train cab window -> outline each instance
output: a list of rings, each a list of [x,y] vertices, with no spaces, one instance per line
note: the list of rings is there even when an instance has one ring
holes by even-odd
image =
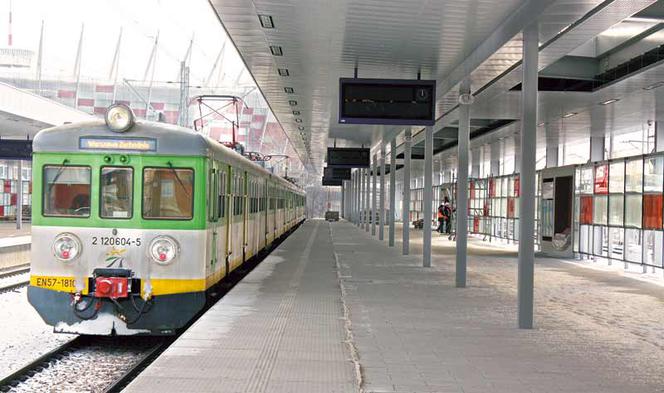
[[[101,187],[100,210],[100,216],[103,218],[128,219],[132,217],[133,213],[132,205],[133,201],[133,169],[125,167],[101,167]]]
[[[145,168],[143,174],[143,217],[147,219],[173,219],[178,220],[193,218],[193,195],[194,171],[190,169],[166,168]]]
[[[89,167],[48,165],[43,168],[43,215],[48,216],[71,217],[90,217],[91,171]]]

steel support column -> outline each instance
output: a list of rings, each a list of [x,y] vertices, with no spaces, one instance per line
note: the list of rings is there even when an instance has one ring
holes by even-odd
[[[468,179],[469,157],[470,112],[470,105],[465,104],[461,104],[459,110],[458,154],[457,190],[456,211],[457,222],[456,223],[456,273],[455,282],[457,288],[466,288],[467,274],[468,201]],[[471,94],[470,89],[470,81],[466,80],[461,84],[460,94]]]
[[[17,164],[18,170],[17,194],[16,219],[16,229],[18,230],[22,229],[22,217],[23,197],[22,174],[23,164],[22,160],[18,160]]]
[[[366,215],[364,211],[364,197],[365,199],[364,190],[364,169],[360,168],[358,171],[359,175],[359,209],[360,213],[359,216],[360,219],[359,224],[359,228],[362,229],[364,228],[364,221]]]
[[[370,226],[370,213],[371,215],[370,206],[370,196],[371,198],[370,190],[371,168],[367,168],[364,170],[365,188],[365,207],[364,205],[365,213],[365,219],[364,228],[366,232],[369,232]]]
[[[520,140],[522,158],[520,165],[519,225],[518,282],[518,327],[524,329],[531,329],[533,325],[534,258],[534,223],[536,147],[538,84],[539,29],[536,22],[523,29],[523,67],[522,113]]]
[[[371,221],[371,232],[372,236],[376,236],[376,230],[377,222],[376,224],[377,201],[377,171],[378,167],[377,162],[377,155],[374,154],[373,158],[372,169],[372,198]]]
[[[405,132],[404,143],[404,163],[403,172],[404,170],[403,183],[402,210],[402,255],[409,255],[409,240],[410,218],[409,212],[410,210],[410,198],[411,194],[410,191],[411,159],[411,147],[412,139],[411,130],[407,129]]]
[[[379,203],[380,207],[379,218],[379,240],[384,240],[385,213],[385,194],[386,182],[385,180],[386,162],[385,158],[386,152],[385,144],[383,140],[381,143],[381,152],[380,163],[381,167],[380,172],[380,199]]]
[[[433,210],[432,206],[433,192],[432,188],[433,154],[433,127],[428,125],[425,129],[425,142],[424,165],[424,179],[423,202],[422,210],[423,218],[423,267],[431,267],[432,217]]]
[[[389,247],[394,247],[395,241],[395,222],[396,200],[396,140],[392,139],[390,143],[390,174],[389,197],[389,209],[388,222],[389,228],[388,243]]]

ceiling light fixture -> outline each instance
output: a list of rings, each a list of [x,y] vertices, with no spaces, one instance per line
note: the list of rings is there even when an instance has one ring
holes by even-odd
[[[603,106],[609,105],[618,101],[621,99],[613,98],[602,102],[600,102],[600,105],[605,105]]]
[[[297,123],[302,123],[302,119],[298,118],[296,118],[295,121]]]
[[[664,81],[661,81],[654,83],[643,88],[643,90],[652,90],[659,87],[664,86]]]
[[[293,94],[294,93],[294,89],[291,87],[284,87],[284,91],[289,94]]]
[[[274,28],[274,24],[272,16],[268,15],[259,14],[258,16],[260,23],[263,28],[267,28],[271,29]]]
[[[283,56],[283,52],[281,46],[271,45],[270,48],[272,55],[277,56]]]
[[[289,76],[289,70],[285,68],[279,68],[278,71],[279,75],[283,77],[288,76]]]
[[[289,105],[291,106],[295,106],[297,105],[297,101],[295,100],[289,100]]]
[[[578,114],[579,113],[573,112],[569,112],[565,114],[561,117],[564,118],[569,118],[574,116]]]
[[[298,110],[294,110],[292,111],[293,115],[298,116],[300,116],[301,112]]]
[[[303,131],[305,128],[306,127],[300,126],[297,128],[301,131]]]
[[[538,122],[538,127],[543,127],[545,124],[545,122],[540,122],[539,124]]]

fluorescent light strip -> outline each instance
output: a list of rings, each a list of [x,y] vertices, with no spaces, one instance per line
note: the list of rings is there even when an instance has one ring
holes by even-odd
[[[578,114],[579,113],[574,112],[570,112],[565,114],[561,117],[564,118],[569,118],[574,116]]]
[[[652,90],[659,87],[664,86],[664,81],[659,81],[643,88],[645,90]]]
[[[292,94],[294,93],[294,89],[291,87],[284,87],[284,89],[285,93]]]
[[[289,70],[285,68],[279,68],[278,71],[279,75],[282,76],[289,76]]]
[[[295,100],[289,100],[289,105],[291,106],[295,106],[297,105],[297,101]]]
[[[614,98],[612,99],[611,99],[601,102],[600,105],[605,105],[603,106],[609,105],[618,101],[620,101],[620,99]]]
[[[263,15],[259,14],[258,16],[260,23],[263,28],[270,29],[274,28],[274,24],[272,16],[268,15]]]
[[[271,45],[270,48],[272,55],[277,56],[283,56],[283,51],[281,46]]]

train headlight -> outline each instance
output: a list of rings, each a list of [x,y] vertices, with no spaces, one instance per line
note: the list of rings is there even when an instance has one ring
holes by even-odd
[[[70,262],[78,258],[82,250],[82,245],[80,239],[75,235],[71,233],[62,233],[56,236],[53,242],[52,249],[56,259],[62,262]]]
[[[166,265],[173,261],[177,256],[179,252],[179,246],[176,240],[168,236],[159,236],[152,240],[149,246],[149,255],[155,262],[161,265]]]
[[[132,110],[126,105],[122,104],[113,104],[107,109],[105,117],[105,121],[107,125],[112,131],[117,132],[126,132],[133,126],[135,121],[135,117]]]

